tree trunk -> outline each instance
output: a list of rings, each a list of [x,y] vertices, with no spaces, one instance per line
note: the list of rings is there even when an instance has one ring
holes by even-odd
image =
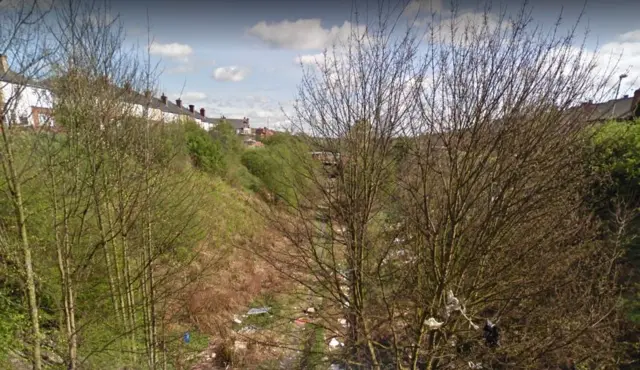
[[[10,192],[14,207],[16,218],[16,224],[18,231],[23,254],[27,293],[29,305],[33,345],[32,350],[32,357],[33,369],[39,370],[42,368],[41,359],[41,339],[39,321],[39,311],[37,303],[37,298],[31,251],[26,222],[26,213],[24,207],[20,182],[15,167],[14,159],[7,125],[5,124],[2,113],[0,115],[0,126],[2,129],[2,137],[4,145],[4,155],[0,158],[5,157],[2,161],[4,173]],[[4,97],[0,93],[0,104],[4,102]],[[0,106],[0,112],[4,112],[4,107]]]

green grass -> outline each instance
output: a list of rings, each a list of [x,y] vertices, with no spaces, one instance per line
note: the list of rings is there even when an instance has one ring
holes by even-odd
[[[250,303],[249,307],[252,308],[269,307],[270,311],[266,313],[262,314],[247,316],[239,326],[242,327],[250,326],[250,325],[260,329],[264,329],[269,327],[276,323],[280,319],[282,318],[283,308],[283,303],[272,294],[266,294],[259,297]]]
[[[324,328],[313,324],[309,324],[308,327],[310,335],[305,347],[300,363],[300,368],[313,370],[317,369],[326,368],[324,359],[326,346],[324,338],[325,334]]]

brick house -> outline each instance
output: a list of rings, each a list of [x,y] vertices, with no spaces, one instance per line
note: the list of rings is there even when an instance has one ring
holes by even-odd
[[[255,136],[260,139],[264,138],[269,137],[275,134],[275,132],[266,127],[262,127],[264,128],[256,128],[255,131]]]

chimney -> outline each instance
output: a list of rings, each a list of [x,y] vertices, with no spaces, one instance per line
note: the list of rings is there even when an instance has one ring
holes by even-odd
[[[628,99],[629,97],[628,93],[627,95],[626,93],[623,97],[624,99]]]
[[[195,106],[193,105],[189,105],[189,110],[193,115],[194,111]]]
[[[0,54],[0,74],[2,74],[6,73],[9,69],[7,58],[7,56],[3,54]]]
[[[182,108],[182,100],[178,98],[177,100],[176,98],[176,105],[181,108]]]
[[[130,83],[129,82],[125,82],[124,87],[125,91],[127,92],[131,92],[132,88]]]
[[[206,109],[202,108],[200,110],[200,115],[203,117],[205,117],[205,110]]]
[[[638,89],[634,91],[633,99],[632,102],[633,116],[636,117],[640,116],[640,105],[639,107],[640,99],[640,89]]]
[[[147,99],[151,97],[151,91],[149,90],[145,90],[144,95],[146,99],[147,97]]]
[[[167,96],[163,93],[161,96],[161,100],[164,105],[167,105]]]
[[[593,104],[593,100],[590,100],[586,102],[582,102],[580,106],[584,108],[589,107],[591,107]]]

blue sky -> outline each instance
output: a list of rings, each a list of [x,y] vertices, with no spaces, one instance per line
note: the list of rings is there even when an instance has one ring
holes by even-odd
[[[128,42],[145,48],[147,44],[147,10],[149,15],[153,43],[151,48],[153,61],[158,62],[162,73],[159,79],[159,91],[174,99],[181,95],[184,103],[204,107],[210,116],[249,117],[252,127],[267,126],[278,128],[286,121],[280,107],[289,111],[302,75],[300,66],[293,61],[299,56],[316,54],[349,29],[347,22],[351,15],[351,1],[343,0],[276,0],[208,0],[159,0],[151,1],[111,0],[112,13],[119,14],[128,34]],[[631,94],[640,84],[632,67],[640,67],[640,24],[636,20],[640,10],[640,1],[623,0],[593,1],[588,2],[582,24],[590,28],[589,48],[599,44],[606,52],[623,53],[620,69],[630,72],[621,89],[621,94]],[[567,24],[573,24],[584,4],[581,0],[536,0],[532,2],[535,20],[550,25],[563,8]],[[449,8],[449,0],[416,0],[446,16]],[[461,13],[477,11],[477,0],[462,0],[460,4]],[[505,2],[511,7],[518,6],[512,1]],[[494,8],[501,5],[494,2]]]

